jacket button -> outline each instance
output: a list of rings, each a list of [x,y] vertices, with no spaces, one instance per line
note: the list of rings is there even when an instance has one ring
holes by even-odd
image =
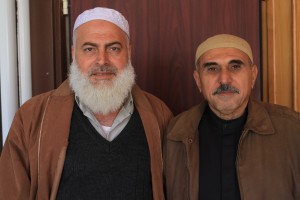
[[[188,139],[188,143],[190,144],[193,143],[193,139]]]

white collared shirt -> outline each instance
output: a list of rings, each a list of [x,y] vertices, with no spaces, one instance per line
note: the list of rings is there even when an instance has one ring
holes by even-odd
[[[100,124],[96,118],[91,110],[85,105],[81,102],[77,96],[75,96],[75,100],[79,107],[83,113],[88,119],[93,126],[99,134],[107,140],[110,141],[114,140],[121,132],[128,123],[130,119],[134,109],[132,94],[130,92],[129,97],[122,108],[113,122],[112,126],[111,127],[103,126]]]

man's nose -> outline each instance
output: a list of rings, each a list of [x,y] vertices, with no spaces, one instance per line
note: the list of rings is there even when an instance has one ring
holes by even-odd
[[[219,74],[219,80],[220,84],[230,84],[232,81],[232,76],[230,72],[231,71],[229,71],[226,69],[222,69]]]
[[[104,65],[108,64],[109,60],[107,53],[105,50],[99,50],[97,54],[96,62],[100,65]]]

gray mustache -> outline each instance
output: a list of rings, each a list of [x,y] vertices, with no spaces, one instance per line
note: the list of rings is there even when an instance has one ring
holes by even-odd
[[[91,75],[98,72],[104,72],[117,73],[117,71],[118,71],[116,67],[108,65],[95,65],[97,66],[93,66],[89,71],[88,74]]]
[[[226,92],[230,91],[228,92],[233,92],[239,94],[240,94],[240,91],[236,88],[230,85],[226,84],[221,84],[213,93],[213,95],[216,95],[222,92]]]

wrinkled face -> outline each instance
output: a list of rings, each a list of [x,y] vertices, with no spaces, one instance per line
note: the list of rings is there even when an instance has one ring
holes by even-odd
[[[112,23],[102,20],[93,20],[79,26],[76,30],[74,44],[72,51],[73,60],[76,60],[78,66],[82,73],[88,75],[91,83],[95,84],[97,83],[110,82],[116,77],[117,73],[120,73],[126,66],[129,60],[130,56],[130,51],[129,42],[126,34],[118,27]]]
[[[249,57],[243,52],[234,48],[218,48],[207,51],[199,59],[198,70],[194,72],[194,78],[200,91],[208,102],[209,106],[216,115],[225,120],[237,118],[242,115],[246,107],[257,76],[257,67],[251,64]]]

